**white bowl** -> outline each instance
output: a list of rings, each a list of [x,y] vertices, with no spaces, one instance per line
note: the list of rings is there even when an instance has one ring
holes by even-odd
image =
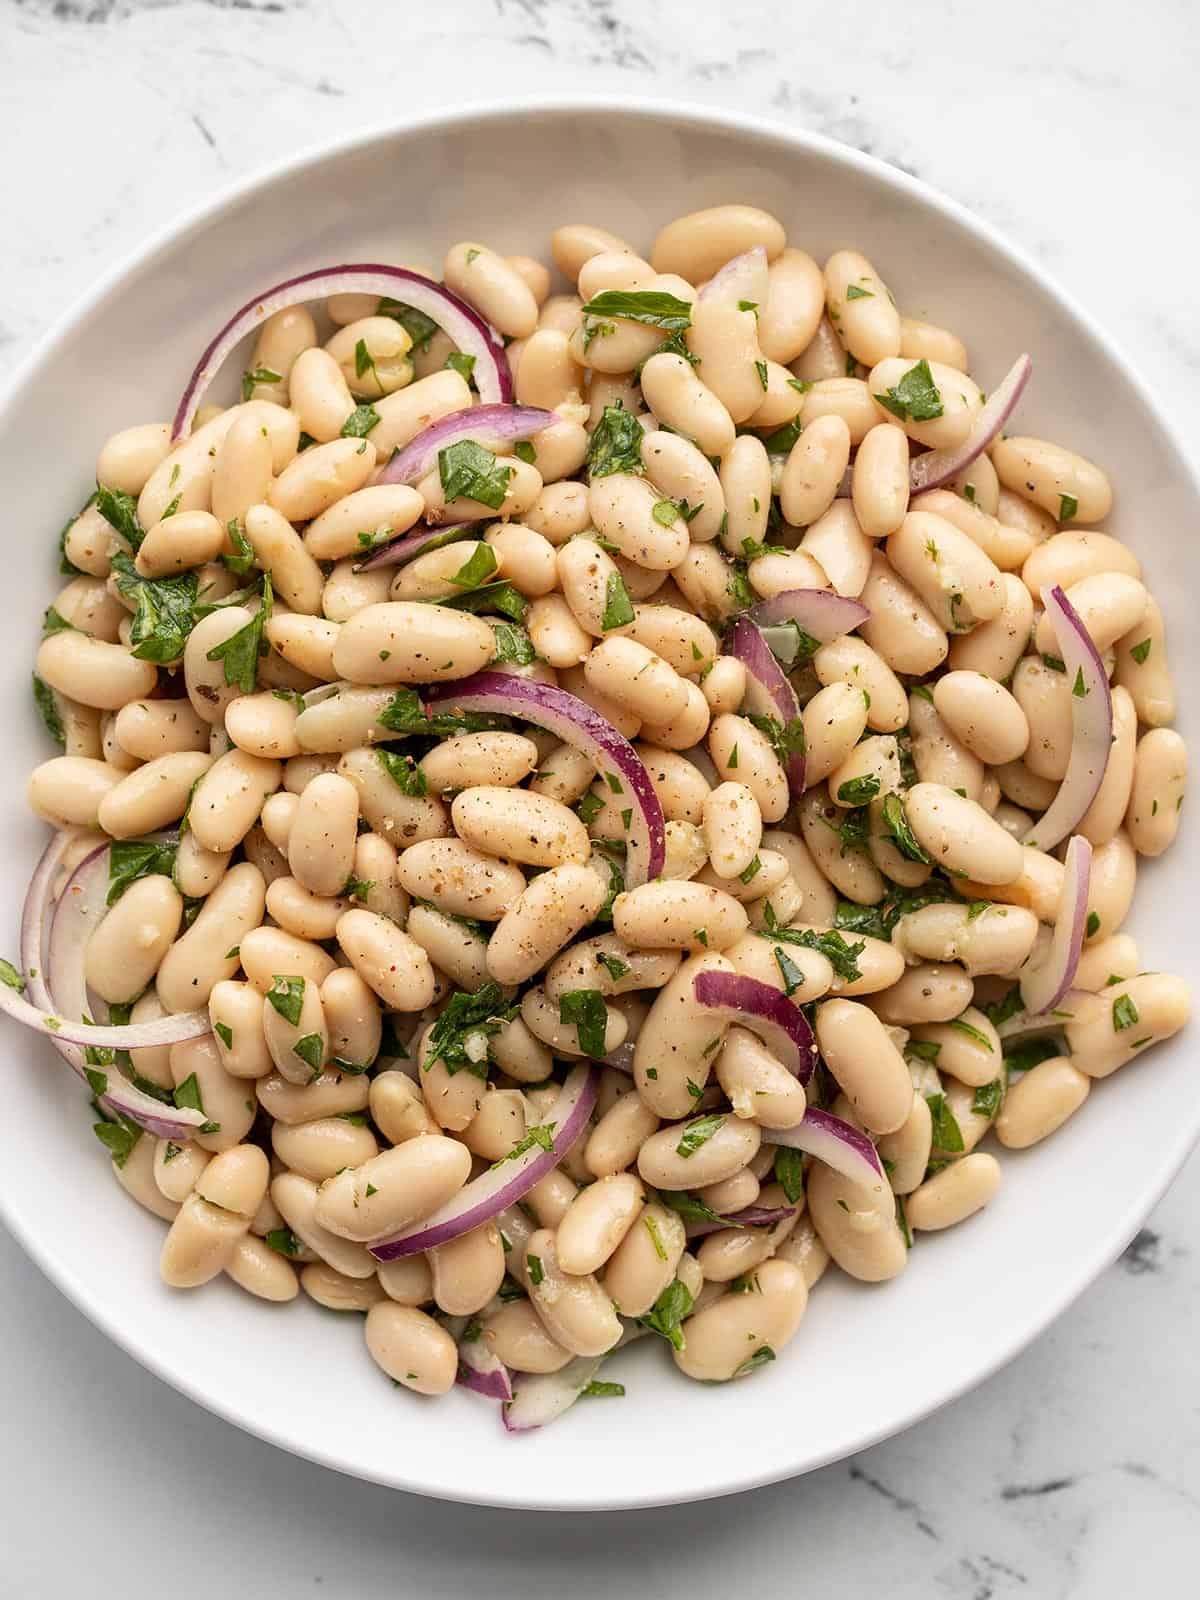
[[[879,264],[904,311],[946,324],[968,340],[975,377],[990,388],[1021,349],[1032,352],[1036,374],[1019,414],[1020,430],[1061,440],[1104,464],[1116,484],[1117,508],[1108,526],[1137,549],[1167,615],[1177,681],[1197,681],[1200,639],[1188,595],[1200,592],[1199,486],[1164,415],[1105,335],[1028,259],[960,209],[904,175],[832,142],[744,117],[672,106],[573,101],[484,108],[420,119],[298,158],[183,220],[97,287],[21,370],[0,419],[0,467],[7,523],[9,753],[0,782],[4,823],[13,830],[0,870],[15,955],[17,909],[44,834],[23,804],[26,771],[50,753],[26,691],[41,612],[54,596],[57,529],[86,496],[98,444],[114,428],[170,413],[195,358],[216,326],[256,289],[317,265],[373,258],[437,266],[451,241],[477,235],[504,250],[546,255],[550,229],[572,219],[599,222],[644,249],[667,218],[720,201],[756,202],[783,218],[791,240],[817,256],[853,244]],[[1024,1154],[1003,1154],[1004,1184],[992,1207],[957,1231],[919,1238],[909,1269],[891,1285],[867,1288],[831,1271],[787,1354],[748,1382],[702,1388],[678,1378],[662,1348],[635,1347],[612,1365],[629,1390],[625,1400],[582,1404],[556,1427],[516,1439],[503,1434],[496,1407],[460,1390],[434,1403],[396,1392],[367,1357],[358,1320],[299,1303],[286,1310],[259,1304],[223,1280],[190,1295],[167,1291],[156,1273],[162,1226],[130,1203],[110,1177],[79,1086],[50,1049],[7,1026],[7,1112],[0,1122],[0,1212],[31,1256],[93,1322],[157,1375],[227,1419],[294,1452],[365,1479],[447,1499],[535,1508],[617,1508],[683,1501],[765,1484],[842,1457],[906,1426],[979,1382],[1041,1332],[1124,1247],[1176,1172],[1200,1129],[1200,1092],[1186,1034],[1096,1088],[1084,1110],[1051,1141]],[[1147,963],[1199,976],[1192,884],[1200,871],[1200,835],[1187,827],[1167,863],[1147,866],[1132,921]]]

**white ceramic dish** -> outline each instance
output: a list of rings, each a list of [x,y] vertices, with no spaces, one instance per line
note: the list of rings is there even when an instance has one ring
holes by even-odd
[[[0,798],[7,847],[0,867],[9,931],[0,948],[15,954],[19,902],[43,835],[24,807],[25,772],[48,752],[26,692],[40,614],[55,593],[56,531],[86,495],[97,445],[113,428],[169,414],[198,351],[231,309],[256,289],[320,263],[378,259],[437,264],[453,240],[474,234],[505,250],[546,253],[550,229],[563,221],[594,220],[645,248],[666,218],[723,200],[765,205],[817,257],[851,243],[879,263],[905,312],[943,322],[968,340],[975,375],[987,389],[1022,348],[1032,352],[1036,375],[1019,414],[1020,431],[1052,435],[1104,463],[1118,490],[1111,527],[1139,552],[1166,612],[1177,679],[1196,682],[1200,653],[1191,597],[1200,591],[1200,546],[1175,534],[1200,518],[1200,487],[1156,401],[1105,336],[1036,266],[979,222],[905,175],[818,137],[704,109],[593,100],[486,107],[413,121],[298,157],[173,226],[92,291],[23,367],[0,414],[0,463],[8,525],[3,695],[10,716]],[[557,1427],[514,1440],[503,1433],[495,1406],[459,1390],[434,1403],[396,1392],[367,1357],[357,1321],[299,1303],[284,1311],[257,1303],[223,1280],[189,1296],[166,1290],[157,1277],[161,1225],[134,1207],[110,1179],[80,1088],[50,1049],[5,1025],[6,1115],[0,1121],[0,1213],[31,1256],[93,1323],[161,1378],[246,1430],[343,1472],[415,1492],[477,1503],[563,1509],[634,1507],[718,1495],[788,1477],[853,1452],[913,1422],[985,1378],[1044,1329],[1122,1249],[1177,1171],[1200,1129],[1200,1090],[1188,1033],[1098,1087],[1083,1112],[1044,1147],[1003,1157],[1006,1179],[996,1203],[959,1231],[921,1238],[908,1271],[891,1285],[870,1289],[831,1273],[787,1356],[746,1383],[703,1389],[678,1378],[661,1350],[639,1346],[618,1359],[627,1399],[579,1407]],[[1192,897],[1170,891],[1200,873],[1200,830],[1186,826],[1168,862],[1145,870],[1132,922],[1147,961],[1200,979]],[[1196,724],[1185,696],[1183,732]]]

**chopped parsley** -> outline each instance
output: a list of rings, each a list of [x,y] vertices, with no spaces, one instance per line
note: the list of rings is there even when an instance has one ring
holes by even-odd
[[[413,349],[419,351],[427,348],[439,330],[438,324],[421,311],[389,297],[382,297],[376,310],[378,315],[390,317],[404,327],[412,340]]]
[[[193,1072],[180,1084],[175,1087],[172,1100],[178,1109],[193,1109],[206,1116],[197,1075]],[[198,1128],[200,1133],[214,1133],[220,1131],[220,1124],[207,1120]]]
[[[789,1204],[796,1205],[803,1194],[803,1159],[802,1152],[787,1145],[778,1145],[775,1152],[773,1174],[775,1181],[781,1185]]]
[[[465,497],[497,510],[502,506],[513,468],[501,466],[495,455],[471,439],[462,439],[438,452],[439,477],[446,502]]]
[[[617,956],[605,953],[600,953],[597,958],[599,962],[607,971],[614,982],[618,982],[630,973],[632,969],[627,963]]]
[[[991,1120],[997,1115],[1003,1096],[1003,1078],[999,1077],[976,1089],[972,1101],[971,1110],[974,1115],[984,1116]]]
[[[848,943],[841,931],[787,928],[779,926],[772,910],[768,906],[765,919],[767,926],[759,931],[759,936],[774,942],[786,943],[810,949],[824,955],[830,962],[837,976],[847,982],[856,982],[863,976],[856,959],[865,949],[865,942]]]
[[[429,1050],[425,1065],[426,1072],[440,1059],[451,1076],[464,1069],[486,1082],[488,1071],[488,1042],[516,1013],[516,1005],[508,1002],[497,984],[489,981],[473,994],[456,992],[431,1029],[429,1035]]]
[[[985,1049],[990,1053],[994,1053],[994,1046],[986,1033],[968,1022],[962,1017],[951,1019],[949,1026],[960,1032]]]
[[[101,1121],[93,1124],[93,1132],[108,1151],[115,1166],[120,1169],[124,1167],[142,1135],[141,1127],[129,1119],[121,1117],[114,1121]]]
[[[195,572],[186,572],[173,577],[152,580],[141,577],[127,553],[119,550],[113,553],[112,564],[115,585],[122,596],[134,602],[135,608],[130,635],[131,653],[137,658],[159,664],[174,663],[181,658],[188,637],[195,623],[199,581]]]
[[[151,875],[172,876],[177,852],[177,845],[150,840],[113,840],[109,852],[109,886],[106,899],[106,905],[113,905],[136,880]]]
[[[597,294],[580,309],[583,318],[601,318],[616,317],[673,332],[685,330],[691,325],[691,308],[689,303],[667,292],[652,290],[625,290],[609,289]]]
[[[769,373],[768,362],[761,360],[755,360],[754,365],[761,387],[765,393],[769,387]]]
[[[693,1310],[694,1300],[689,1288],[677,1277],[662,1292],[648,1313],[637,1319],[640,1325],[665,1339],[676,1351],[682,1351],[686,1345],[681,1325]]]
[[[716,1135],[725,1124],[726,1118],[724,1114],[716,1113],[695,1120],[686,1124],[676,1147],[676,1154],[685,1159],[689,1159],[693,1155]]]
[[[619,406],[606,406],[600,419],[592,433],[585,464],[593,479],[618,473],[643,473],[641,449],[645,431],[635,416]]]
[[[283,381],[282,375],[264,366],[247,369],[243,374],[241,388],[241,397],[244,403],[251,400],[256,386],[277,384]]]
[[[207,659],[223,661],[225,684],[238,687],[245,694],[253,693],[256,683],[259,657],[267,654],[268,646],[263,637],[263,628],[272,611],[272,585],[269,573],[264,573],[262,596],[259,610],[251,620],[229,638],[207,652]]]
[[[965,1145],[960,1127],[943,1093],[924,1095],[930,1110],[932,1123],[932,1143],[934,1148],[951,1153],[960,1153],[964,1151]]]
[[[847,301],[874,297],[873,292],[862,288],[858,285],[852,284],[847,287],[846,296]]]
[[[606,632],[633,622],[635,618],[635,612],[620,572],[614,571],[608,575],[606,587],[606,600],[601,622],[602,631]]]
[[[132,496],[98,484],[94,504],[101,515],[127,543],[135,553],[139,548],[144,536],[137,514],[136,499]]]
[[[1068,521],[1076,516],[1078,509],[1078,502],[1075,496],[1064,493],[1060,495],[1060,504],[1059,521]]]
[[[379,414],[371,403],[363,403],[356,406],[342,426],[340,436],[344,438],[352,438],[365,439],[380,421]]]
[[[274,975],[266,999],[277,1013],[293,1026],[299,1025],[305,992],[305,979],[301,976]]]
[[[1151,652],[1152,646],[1152,639],[1149,636],[1130,648],[1130,655],[1138,665],[1144,664]]]
[[[519,625],[506,621],[497,623],[494,629],[495,649],[494,663],[509,663],[517,665],[530,665],[536,660],[536,652],[529,636]]]
[[[293,1054],[308,1065],[314,1077],[320,1076],[324,1054],[324,1042],[318,1033],[311,1033],[303,1036],[293,1045]]]
[[[1128,993],[1116,998],[1112,1003],[1112,1023],[1114,1031],[1122,1031],[1138,1023],[1139,1019],[1139,1014],[1132,998]]]
[[[44,680],[35,673],[32,675],[32,691],[35,704],[45,726],[51,737],[60,747],[65,749],[65,730],[54,692]]]
[[[607,1011],[602,993],[594,989],[582,989],[563,994],[559,1001],[559,1019],[562,1024],[576,1027],[580,1051],[592,1057],[604,1056],[606,1047]]]
[[[412,797],[424,796],[428,789],[426,775],[422,768],[415,764],[412,757],[381,746],[376,748],[375,753],[384,770],[404,795]]]
[[[910,827],[903,802],[899,794],[892,793],[884,798],[882,805],[882,817],[883,823],[899,851],[906,859],[928,865],[930,858],[920,845]]]
[[[592,1379],[580,1392],[580,1398],[603,1397],[624,1397],[626,1393],[624,1385],[618,1382],[603,1381]]]
[[[382,726],[395,733],[408,734],[419,734],[443,737],[489,729],[493,724],[491,718],[478,714],[439,710],[434,712],[422,702],[414,689],[405,687],[398,690],[377,720]]]
[[[783,979],[786,995],[790,998],[796,990],[804,986],[806,980],[805,975],[787,955],[780,945],[774,945],[774,956]]]
[[[496,573],[499,565],[494,551],[490,545],[479,543],[469,559],[448,580],[461,589],[472,590],[477,589]]]
[[[472,381],[476,360],[475,356],[455,350],[448,354],[444,367],[457,372],[469,383]],[[515,453],[520,455],[521,444],[518,444]]]
[[[943,416],[944,410],[941,395],[934,382],[928,361],[923,358],[906,372],[897,384],[882,394],[873,395],[876,401],[900,420],[924,421]]]
[[[540,1257],[532,1254],[526,1254],[526,1267],[531,1284],[536,1287],[541,1285],[545,1276],[543,1265]]]
[[[839,785],[837,795],[839,802],[854,807],[859,807],[867,804],[878,796],[881,786],[881,779],[876,774],[869,774],[850,779]]]
[[[733,1374],[734,1379],[749,1375],[775,1360],[776,1356],[771,1346],[764,1344],[737,1367]]]
[[[264,1241],[270,1249],[283,1256],[294,1259],[299,1256],[303,1247],[297,1236],[286,1225],[266,1232]]]

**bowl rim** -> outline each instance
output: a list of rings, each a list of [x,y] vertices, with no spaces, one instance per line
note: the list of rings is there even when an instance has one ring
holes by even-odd
[[[257,190],[357,150],[410,135],[538,115],[602,114],[639,120],[671,122],[765,139],[802,149],[936,211],[1033,282],[1055,304],[1067,322],[1114,363],[1172,451],[1186,486],[1200,503],[1200,469],[1150,385],[1116,339],[1028,251],[959,202],[911,174],[823,134],[759,115],[672,97],[592,92],[475,98],[456,107],[385,119],[305,146],[262,166],[175,215],[115,262],[43,332],[0,387],[0,422],[18,405],[21,393],[85,319],[97,311],[130,274],[152,266],[157,258]],[[1200,1136],[1200,1097],[1188,1117],[1181,1117],[1159,1149],[1160,1175],[1124,1220],[1090,1246],[1031,1320],[1008,1338],[976,1371],[932,1400],[923,1399],[862,1436],[853,1448],[713,1480],[678,1494],[576,1494],[572,1483],[555,1502],[534,1502],[515,1494],[457,1491],[451,1486],[432,1486],[402,1472],[374,1473],[282,1432],[272,1424],[252,1421],[138,1344],[134,1333],[111,1318],[65,1261],[8,1211],[0,1190],[0,1220],[40,1270],[88,1320],[129,1356],[184,1396],[256,1438],[344,1475],[417,1495],[463,1504],[538,1511],[609,1511],[688,1503],[739,1493],[784,1481],[857,1454],[931,1416],[993,1376],[1045,1331],[1120,1255],[1173,1182]]]

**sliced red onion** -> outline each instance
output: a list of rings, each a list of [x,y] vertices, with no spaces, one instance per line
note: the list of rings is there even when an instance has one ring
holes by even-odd
[[[763,1142],[798,1149],[825,1163],[851,1180],[881,1194],[886,1186],[886,1178],[882,1164],[874,1145],[866,1135],[841,1118],[814,1107],[809,1107],[800,1123],[790,1129],[763,1129]]]
[[[734,623],[727,646],[729,653],[744,664],[747,676],[745,706],[751,713],[776,719],[786,727],[801,717],[798,695],[780,666],[758,626],[745,615]],[[792,799],[800,799],[805,789],[805,756],[802,750],[788,755],[784,766]]]
[[[870,617],[870,609],[862,603],[827,590],[798,589],[787,591],[758,602],[745,614],[760,627],[791,622],[797,624],[806,634],[822,643],[838,638],[858,627]]]
[[[1065,1022],[1071,1020],[1078,1005],[1088,998],[1087,992],[1069,988],[1058,997],[1053,1007],[1038,1013],[1024,1010],[1015,1014],[996,1025],[996,1031],[1002,1042],[1007,1043],[1015,1040],[1037,1037],[1061,1031]]]
[[[695,977],[693,991],[698,1002],[710,1009],[722,1013],[728,1021],[754,1031],[778,1059],[806,1086],[811,1078],[817,1062],[817,1049],[809,1023],[800,1008],[775,987],[756,979],[731,973],[705,972]]]
[[[556,1420],[574,1405],[612,1354],[648,1334],[649,1330],[637,1323],[622,1319],[624,1332],[614,1349],[598,1357],[577,1357],[556,1372],[547,1374],[516,1374],[512,1401],[502,1408],[503,1425],[508,1433],[520,1433],[535,1430]]]
[[[913,459],[910,466],[910,487],[913,494],[942,486],[977,459],[993,442],[1015,407],[1032,373],[1032,360],[1027,354],[1022,354],[983,406],[966,440],[958,447],[930,451]]]
[[[353,567],[357,573],[383,567],[404,565],[423,553],[440,548],[455,541],[467,529],[476,525],[471,522],[459,522],[421,529],[418,533],[408,533],[382,546]]]
[[[1113,721],[1111,692],[1102,660],[1084,624],[1059,585],[1042,587],[1041,595],[1046,614],[1054,626],[1059,651],[1072,692],[1073,737],[1066,774],[1049,809],[1026,831],[1022,843],[1048,852],[1073,832],[1091,805],[1101,785],[1111,750]]]
[[[82,1045],[126,1049],[148,1044],[178,1042],[180,1038],[196,1037],[197,1030],[179,1031],[195,1017],[204,1019],[199,1032],[210,1031],[206,1012],[162,1019],[156,1022],[115,1028],[90,1026],[61,1015],[68,1007],[58,1005],[52,993],[43,956],[51,892],[56,873],[81,836],[67,832],[57,834],[43,854],[29,887],[22,916],[21,959],[32,1004],[6,986],[0,986],[0,1008],[26,1025],[46,1034],[80,1079],[91,1086]],[[83,978],[83,944],[103,912],[107,883],[107,844],[92,851],[76,869],[61,895],[50,935],[50,976],[57,972],[83,1013],[86,1008],[86,988]],[[128,1083],[115,1068],[106,1072],[107,1090],[98,1098],[105,1109],[125,1116],[156,1136],[186,1139],[206,1120],[201,1112],[166,1105]],[[78,926],[65,925],[59,934],[59,915],[69,894],[77,910]],[[148,1037],[151,1029],[161,1033],[163,1023],[176,1025],[172,1038]],[[73,949],[78,962],[71,978],[63,953]]]
[[[689,1239],[698,1238],[726,1228],[771,1227],[793,1215],[796,1207],[764,1207],[755,1205],[746,1207],[734,1213],[721,1216],[717,1221],[696,1222],[687,1225],[686,1232]]]
[[[531,438],[559,420],[554,413],[541,408],[511,404],[485,404],[449,414],[430,425],[394,454],[378,476],[377,482],[414,485],[436,465],[439,452],[460,440],[468,439],[493,452],[499,452],[503,446]]]
[[[513,1389],[508,1369],[481,1339],[466,1341],[460,1338],[457,1342],[459,1363],[456,1383],[486,1397],[506,1402],[513,1399]]]
[[[757,246],[731,260],[719,269],[700,291],[698,299],[737,306],[739,302],[746,302],[761,310],[765,305],[769,293],[768,264],[765,248]]]
[[[1092,845],[1083,835],[1073,835],[1066,853],[1064,879],[1058,902],[1055,924],[1049,951],[1045,959],[1027,975],[1020,978],[1021,997],[1028,1013],[1037,1014],[1053,1010],[1069,989],[1076,972],[1084,940],[1089,892]]]
[[[446,1243],[496,1217],[498,1213],[520,1200],[542,1177],[554,1170],[584,1129],[596,1101],[600,1075],[598,1067],[582,1063],[570,1072],[547,1120],[554,1130],[549,1151],[536,1144],[519,1156],[494,1165],[468,1184],[444,1206],[407,1230],[369,1245],[372,1254],[381,1261],[396,1260]]]
[[[660,876],[665,862],[665,824],[662,808],[642,761],[626,738],[586,702],[560,688],[498,672],[484,671],[461,681],[431,687],[426,693],[427,703],[470,711],[497,713],[523,719],[547,730],[585,755],[598,771],[620,786],[629,799],[630,820],[627,841],[625,883],[629,890]]]
[[[435,281],[410,270],[377,263],[353,263],[308,272],[276,284],[242,306],[218,332],[203,353],[184,390],[172,426],[172,442],[187,434],[206,390],[230,353],[242,339],[259,329],[268,317],[291,306],[341,293],[354,292],[393,298],[419,311],[435,322],[464,354],[475,356],[473,378],[483,403],[508,402],[512,396],[512,378],[502,342],[484,320],[459,297]]]

